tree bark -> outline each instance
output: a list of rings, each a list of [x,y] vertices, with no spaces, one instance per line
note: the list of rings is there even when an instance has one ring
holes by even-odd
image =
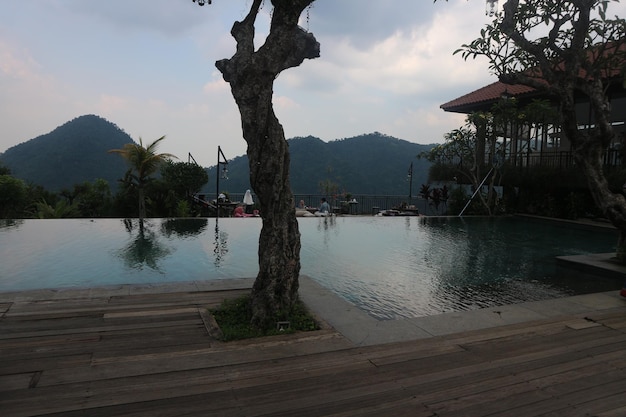
[[[280,72],[288,68],[299,66],[304,60],[319,57],[319,45],[314,36],[297,25],[301,13],[314,0],[272,0],[273,10],[270,32],[264,45],[254,52],[254,23],[263,0],[254,0],[249,13],[243,21],[234,23],[231,33],[237,42],[237,50],[233,58],[216,61],[216,66],[230,86],[241,115],[243,136],[248,146],[247,151],[250,169],[250,182],[258,198],[263,224],[259,239],[259,271],[252,290],[252,325],[266,328],[289,313],[297,298],[300,263],[300,235],[295,214],[295,205],[289,179],[289,151],[282,126],[275,115],[272,104],[273,82]]]

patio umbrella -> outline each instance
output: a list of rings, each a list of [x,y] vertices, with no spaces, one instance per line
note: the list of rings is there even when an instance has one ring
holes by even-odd
[[[248,190],[250,189],[246,190],[243,200],[243,203],[247,205],[252,205],[254,204],[252,196],[250,190]]]

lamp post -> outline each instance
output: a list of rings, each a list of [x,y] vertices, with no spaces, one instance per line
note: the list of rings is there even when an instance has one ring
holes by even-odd
[[[412,186],[413,168],[413,162],[411,162],[408,172],[407,176],[409,181],[409,205],[411,204],[412,192]]]
[[[216,173],[216,218],[220,217],[219,216],[219,208],[220,200],[219,196],[220,194],[219,185],[220,177],[225,178],[223,179],[228,179],[227,172],[228,174],[227,166],[229,161],[225,157],[222,151],[220,146],[218,146],[217,160]],[[223,167],[220,173],[220,168],[221,164]]]
[[[498,4],[498,0],[486,0],[486,15],[492,17],[497,14]]]

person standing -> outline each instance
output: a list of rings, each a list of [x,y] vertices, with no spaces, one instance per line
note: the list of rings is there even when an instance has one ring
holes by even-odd
[[[252,192],[248,189],[245,193],[243,200],[243,204],[244,203],[246,207],[245,212],[248,214],[250,214],[252,210],[252,207],[254,203],[251,193]]]

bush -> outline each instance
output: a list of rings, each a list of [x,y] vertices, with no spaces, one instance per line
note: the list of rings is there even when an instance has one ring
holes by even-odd
[[[279,329],[276,327],[265,329],[260,329],[251,325],[252,314],[251,309],[251,297],[248,295],[240,298],[224,300],[220,307],[210,311],[218,324],[223,335],[222,341],[228,341],[290,333],[318,330],[319,326],[310,314],[302,302],[298,300],[292,311],[288,314],[286,319],[280,318],[275,321],[289,321],[289,327],[284,329]]]

